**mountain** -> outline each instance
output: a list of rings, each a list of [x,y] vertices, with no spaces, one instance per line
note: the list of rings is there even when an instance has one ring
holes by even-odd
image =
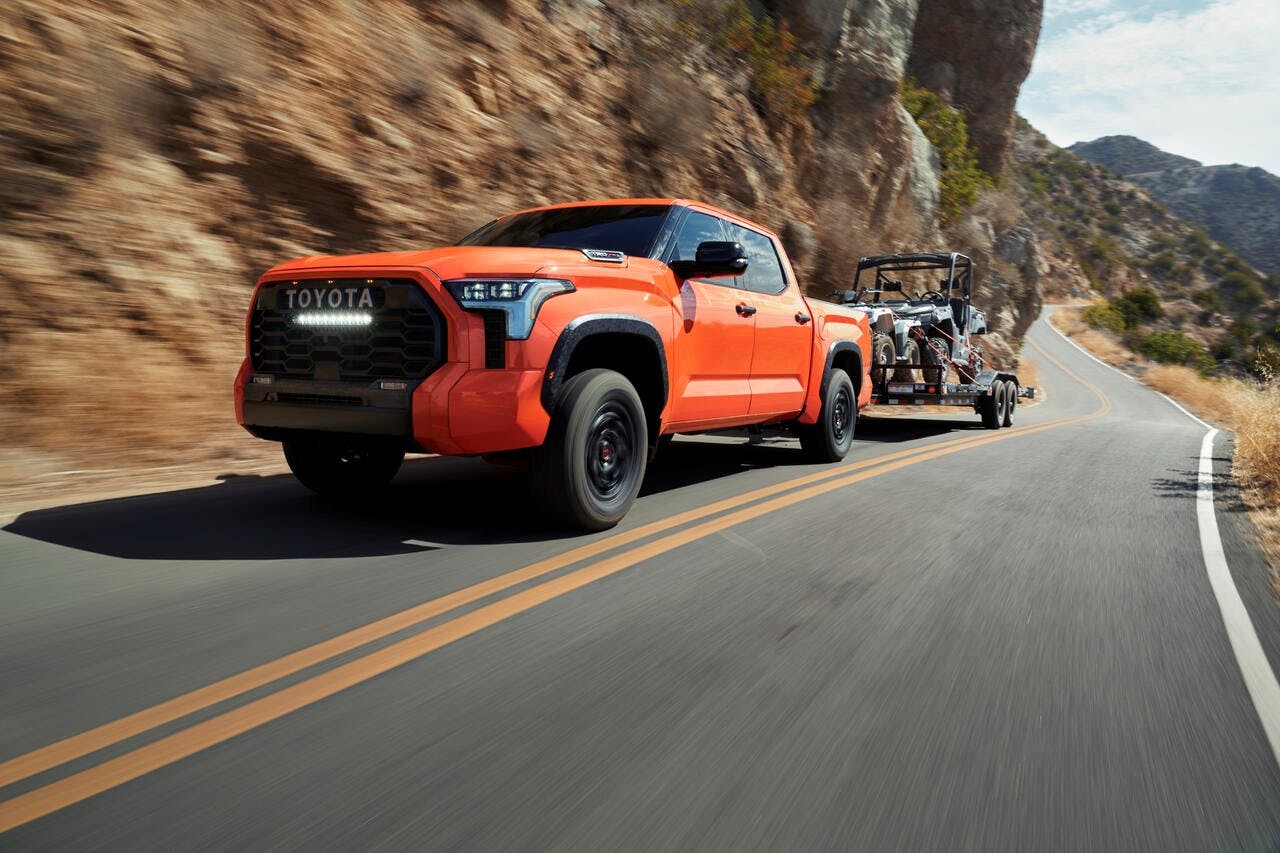
[[[1111,136],[1071,146],[1068,150],[1125,176],[1127,180],[1143,187],[1179,216],[1205,229],[1212,237],[1235,250],[1250,263],[1269,273],[1280,273],[1280,178],[1260,168],[1237,165],[1204,166],[1196,161],[1170,154],[1135,137]]]
[[[1141,351],[1146,335],[1183,334],[1201,348],[1201,352],[1226,373],[1245,373],[1263,357],[1271,359],[1280,342],[1280,275],[1264,276],[1248,261],[1181,215],[1144,183],[1179,182],[1173,194],[1204,180],[1220,180],[1224,167],[1180,166],[1154,172],[1120,175],[1112,168],[1077,156],[1082,146],[1060,149],[1024,122],[1018,127],[1005,176],[1005,191],[1031,225],[1042,255],[1050,261],[1049,284],[1060,289],[1053,297],[1124,299],[1126,294],[1153,293],[1161,306],[1154,317],[1125,332],[1126,343]],[[1170,156],[1134,139],[1147,148],[1121,143],[1120,149],[1129,154]],[[1226,190],[1224,194],[1239,207],[1252,197],[1252,191]],[[1106,139],[1107,144],[1091,149],[1114,152],[1118,148]]]
[[[1104,166],[1124,176],[1184,167],[1198,167],[1202,165],[1199,161],[1166,152],[1141,139],[1126,135],[1104,136],[1089,142],[1079,142],[1066,148],[1078,156]]]

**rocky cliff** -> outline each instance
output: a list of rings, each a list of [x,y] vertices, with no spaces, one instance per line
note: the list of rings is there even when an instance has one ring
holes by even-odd
[[[994,201],[983,202],[943,235],[938,226],[939,156],[899,102],[899,82],[911,68],[966,110],[978,155],[993,173],[1004,162],[1016,95],[1034,50],[1041,0],[807,0],[746,5],[725,0],[463,0],[447,3],[335,0],[306,3],[87,2],[60,4],[17,1],[0,6],[0,265],[0,345],[7,370],[0,376],[0,462],[10,476],[109,458],[112,464],[241,453],[253,446],[232,423],[228,386],[240,356],[243,310],[256,274],[283,257],[445,244],[502,211],[565,199],[631,195],[693,196],[742,212],[784,233],[809,292],[823,294],[846,282],[852,257],[886,250],[953,246],[992,262],[984,298],[996,318],[992,352],[1008,357],[1038,304],[1045,262],[1026,223]]]
[[[1068,150],[1088,160],[1105,166],[1145,189],[1179,216],[1207,231],[1210,236],[1235,250],[1244,258],[1267,273],[1280,273],[1280,178],[1260,168],[1237,165],[1204,166],[1197,161],[1169,153],[1134,137],[1114,136],[1072,145]]]

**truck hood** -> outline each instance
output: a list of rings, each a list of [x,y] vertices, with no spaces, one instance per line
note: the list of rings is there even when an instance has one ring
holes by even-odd
[[[348,255],[320,255],[298,259],[274,267],[269,272],[306,274],[312,271],[357,270],[371,270],[382,268],[422,267],[429,270],[442,280],[471,277],[552,274],[571,275],[575,269],[596,270],[603,268],[617,269],[630,264],[630,257],[621,264],[590,260],[579,250],[513,247],[456,246],[426,250]]]

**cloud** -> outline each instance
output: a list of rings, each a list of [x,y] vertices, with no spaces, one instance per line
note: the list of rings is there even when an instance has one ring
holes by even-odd
[[[1045,35],[1018,104],[1024,115],[1059,145],[1121,132],[1138,136],[1172,152],[1213,163],[1242,162],[1280,173],[1280,5],[1274,0],[1222,0],[1195,10],[1159,13],[1143,18],[1099,1],[1095,16]],[[1055,0],[1048,11],[1057,16],[1096,0]]]

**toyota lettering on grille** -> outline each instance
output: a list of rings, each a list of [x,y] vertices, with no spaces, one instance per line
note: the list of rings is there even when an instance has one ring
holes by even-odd
[[[311,288],[292,288],[283,290],[284,306],[289,309],[315,309],[352,310],[376,307],[373,287],[347,287]]]

